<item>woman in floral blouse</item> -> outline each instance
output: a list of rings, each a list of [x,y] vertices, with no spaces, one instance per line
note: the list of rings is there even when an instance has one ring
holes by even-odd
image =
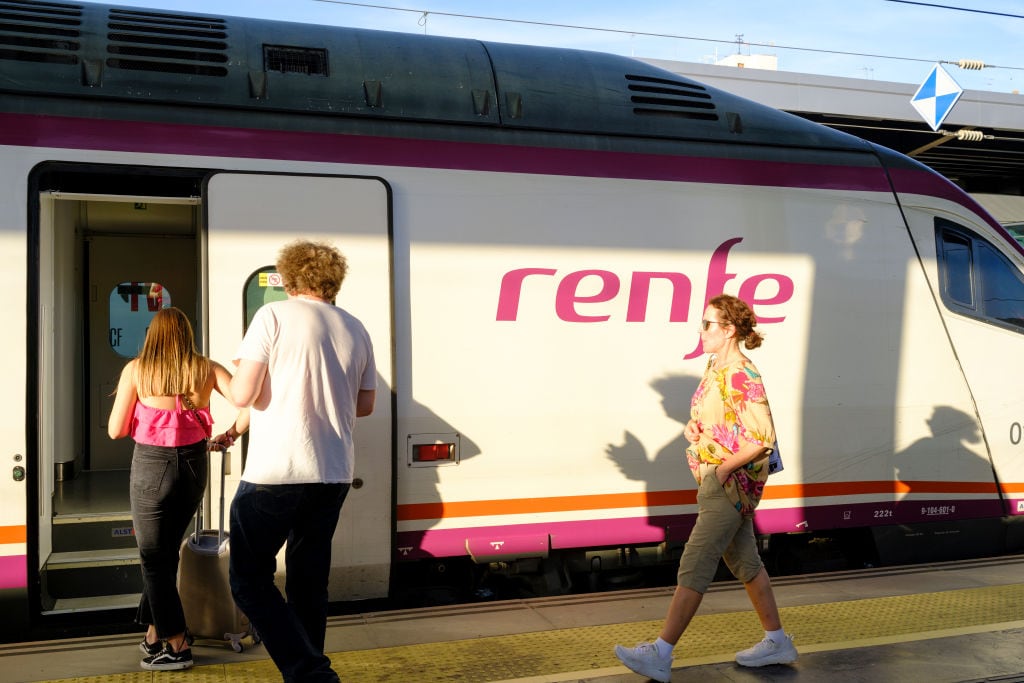
[[[698,484],[698,516],[680,561],[677,586],[658,640],[631,648],[616,645],[615,654],[631,670],[665,683],[671,680],[672,650],[696,612],[716,572],[719,559],[724,559],[731,572],[743,583],[765,631],[765,638],[758,644],[736,654],[737,664],[753,667],[794,662],[798,653],[783,629],[768,575],[758,553],[752,519],[768,477],[768,459],[775,440],[774,426],[760,373],[739,348],[754,349],[762,344],[762,336],[754,330],[756,319],[747,303],[727,294],[711,299],[703,316],[701,338],[704,351],[710,355],[702,380],[691,401],[691,418],[685,430],[688,464]]]

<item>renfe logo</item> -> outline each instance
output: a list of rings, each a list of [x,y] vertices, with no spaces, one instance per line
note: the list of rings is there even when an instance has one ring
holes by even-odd
[[[621,280],[614,272],[598,269],[589,269],[567,273],[558,283],[554,304],[555,312],[559,319],[573,323],[593,323],[610,321],[611,315],[594,308],[596,304],[606,303],[616,298],[621,290]],[[691,303],[693,287],[690,279],[685,273],[669,272],[632,272],[629,284],[625,322],[645,322],[648,312],[648,299],[652,280],[663,279],[671,283],[673,292],[668,317],[669,322],[687,322]],[[793,279],[777,272],[751,275],[741,282],[737,295],[751,305],[760,324],[782,322],[786,317],[766,315],[764,308],[785,303],[792,298],[794,291]],[[558,270],[549,268],[523,268],[506,272],[502,279],[498,300],[496,321],[517,321],[519,308],[524,280],[532,276],[556,276]],[[737,237],[725,241],[713,252],[707,270],[704,303],[700,310],[701,314],[711,298],[723,292],[726,283],[737,276],[726,269],[729,250],[744,239]],[[596,294],[578,295],[581,282],[588,278],[600,278],[601,288]],[[774,282],[772,295],[759,294],[764,282]],[[701,355],[703,351],[699,342],[697,348],[684,357],[688,359]],[[587,305],[590,312],[585,314],[578,309],[582,305]]]

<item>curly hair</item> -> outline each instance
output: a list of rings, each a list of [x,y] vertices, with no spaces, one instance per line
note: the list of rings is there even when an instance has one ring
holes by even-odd
[[[344,256],[330,244],[305,240],[296,240],[281,249],[276,264],[277,271],[281,276],[284,289],[288,294],[311,294],[327,301],[333,302],[347,273],[347,262]]]
[[[712,298],[709,302],[719,313],[720,320],[733,325],[736,330],[737,339],[743,341],[745,348],[749,350],[757,348],[763,343],[763,336],[753,328],[757,325],[756,317],[747,303],[732,295],[722,294]]]

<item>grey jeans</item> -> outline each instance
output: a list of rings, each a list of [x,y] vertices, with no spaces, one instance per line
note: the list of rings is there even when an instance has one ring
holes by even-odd
[[[136,444],[131,466],[130,497],[135,536],[139,548],[143,581],[143,592],[136,618],[139,624],[154,624],[159,638],[166,638],[183,632],[187,627],[176,583],[181,542],[203,496],[207,479],[208,457],[205,439],[195,444],[179,447],[168,447]]]

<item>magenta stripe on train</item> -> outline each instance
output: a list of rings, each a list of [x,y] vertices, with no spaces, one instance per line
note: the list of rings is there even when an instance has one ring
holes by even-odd
[[[13,555],[9,556],[0,556],[0,590],[4,589],[25,588],[27,585],[27,559],[25,555]]]
[[[876,166],[852,167],[833,164],[825,174],[820,165],[738,159],[708,158],[566,149],[305,132],[94,119],[0,113],[0,144],[112,151],[253,158],[376,165],[594,177],[877,192],[891,192],[884,172]],[[958,203],[983,216],[981,207],[944,177],[918,169],[889,169],[889,173],[898,192],[931,195]],[[1024,249],[992,220],[988,222],[1024,254]]]
[[[546,523],[398,532],[397,537],[397,553],[400,560],[471,555],[485,561],[489,558],[538,556],[548,549],[611,547],[685,541],[695,520],[695,514],[555,522]],[[758,511],[755,522],[758,533],[765,534],[810,531],[821,529],[948,521],[1001,516],[1002,509],[998,499],[981,500],[918,500],[895,503],[856,503],[798,508],[765,509]]]
[[[81,149],[292,160],[520,173],[788,187],[889,192],[885,174],[876,166],[854,167],[833,165],[823,174],[821,165],[739,159],[707,158],[444,141],[224,127],[11,114],[0,114],[0,144]]]

